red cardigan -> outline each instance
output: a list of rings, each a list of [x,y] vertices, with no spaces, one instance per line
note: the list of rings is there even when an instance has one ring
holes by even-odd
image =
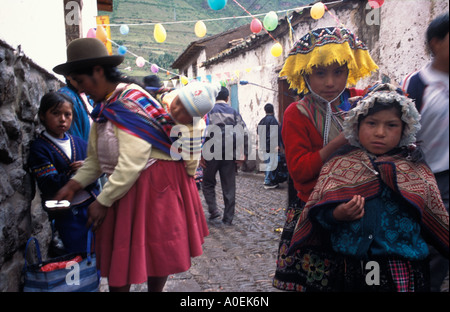
[[[289,173],[293,181],[294,186],[297,191],[297,196],[306,203],[315,185],[321,169],[323,162],[318,151],[323,148],[323,139],[309,118],[302,114],[297,107],[297,101],[289,105],[284,114],[282,129],[282,137],[285,148],[286,161]],[[350,97],[363,95],[363,90],[350,88]]]

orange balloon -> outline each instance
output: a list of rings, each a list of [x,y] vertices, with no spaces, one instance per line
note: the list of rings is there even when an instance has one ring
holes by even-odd
[[[96,31],[96,38],[100,40],[104,43],[108,42],[107,41],[107,35],[106,30],[102,27],[104,26],[98,25]]]

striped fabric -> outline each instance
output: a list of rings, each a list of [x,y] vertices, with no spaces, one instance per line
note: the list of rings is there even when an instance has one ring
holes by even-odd
[[[170,155],[171,147],[173,142],[170,137],[170,132],[174,124],[173,120],[160,104],[144,90],[138,86],[133,84],[128,85],[124,84],[119,84],[111,97],[105,102],[97,104],[92,113],[93,120],[96,122],[104,122],[107,120],[111,121],[114,125],[132,135],[136,136],[145,140],[166,153]]]

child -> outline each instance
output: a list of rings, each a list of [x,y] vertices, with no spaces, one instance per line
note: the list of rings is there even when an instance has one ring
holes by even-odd
[[[420,117],[413,102],[392,85],[378,85],[351,110],[344,123],[344,133],[351,146],[342,147],[323,167],[317,183],[296,226],[292,239],[289,254],[303,258],[302,270],[306,273],[308,267],[306,263],[313,258],[314,250],[332,248],[336,255],[327,259],[322,268],[322,274],[316,281],[328,286],[324,290],[341,291],[398,291],[404,292],[429,290],[428,264],[426,260],[429,253],[426,241],[433,245],[448,259],[449,231],[449,216],[442,202],[434,176],[422,159],[422,155],[415,145],[416,134],[420,127],[419,121]],[[373,281],[367,278],[367,262],[375,261],[379,270]],[[306,283],[306,290],[314,285]]]
[[[324,162],[330,155],[347,142],[341,131],[345,114],[351,108],[350,99],[363,94],[363,90],[347,87],[356,84],[360,79],[369,75],[378,68],[372,59],[365,44],[349,30],[341,27],[328,27],[313,30],[304,36],[297,42],[286,60],[282,70],[279,76],[286,76],[291,88],[305,95],[300,101],[292,103],[284,113],[282,129],[282,140],[284,144],[287,167],[299,200],[298,204],[292,206],[288,209],[286,221],[280,241],[276,272],[273,285],[278,288],[288,290],[301,286],[297,281],[297,263],[286,262],[286,252],[289,246],[293,230],[300,214],[314,187]]]
[[[93,122],[88,144],[88,156],[83,166],[55,197],[55,199],[70,199],[77,190],[90,183],[104,172],[108,174],[108,180],[96,200],[89,206],[88,221],[96,231],[96,254],[101,276],[107,277],[110,291],[129,291],[131,284],[147,283],[149,291],[163,291],[168,275],[188,270],[191,264],[191,257],[202,255],[202,245],[208,230],[200,198],[193,179],[186,174],[185,164],[171,156],[173,141],[169,137],[175,122],[157,101],[142,88],[123,77],[117,67],[123,60],[123,56],[110,56],[102,42],[94,38],[81,38],[71,42],[67,48],[68,61],[54,68],[55,72],[70,76],[77,84],[79,90],[86,93],[97,103],[93,112]]]
[[[63,185],[67,183],[77,170],[81,167],[86,156],[87,143],[80,138],[66,133],[71,126],[73,113],[73,104],[67,95],[57,92],[51,92],[44,95],[41,100],[38,115],[46,130],[42,132],[32,144],[30,149],[29,164],[41,193],[42,205],[49,215],[50,219],[55,221],[55,226],[63,242],[66,253],[86,251],[87,233],[86,225],[87,219],[87,208],[95,199],[99,192],[98,184],[94,182],[78,192],[72,201],[70,209],[62,211],[53,211],[45,208],[45,201],[51,199]]]
[[[215,97],[220,90],[220,85],[193,82],[182,88],[168,93],[161,97],[161,101],[168,111],[172,118],[177,124],[171,131],[171,137],[177,138],[173,147],[179,149],[181,158],[185,161],[187,171],[189,176],[196,176],[198,173],[199,164],[206,125],[204,117],[212,108],[215,102]]]

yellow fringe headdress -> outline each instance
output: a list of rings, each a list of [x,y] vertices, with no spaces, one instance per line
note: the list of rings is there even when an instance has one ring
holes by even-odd
[[[337,62],[340,65],[347,64],[349,72],[347,85],[356,85],[359,79],[368,76],[379,68],[372,59],[365,44],[348,29],[341,27],[327,27],[313,30],[301,38],[290,52],[279,75],[281,77],[286,76],[291,88],[296,89],[298,93],[305,92],[308,90],[303,77],[312,73],[312,68],[319,66],[327,66]]]

